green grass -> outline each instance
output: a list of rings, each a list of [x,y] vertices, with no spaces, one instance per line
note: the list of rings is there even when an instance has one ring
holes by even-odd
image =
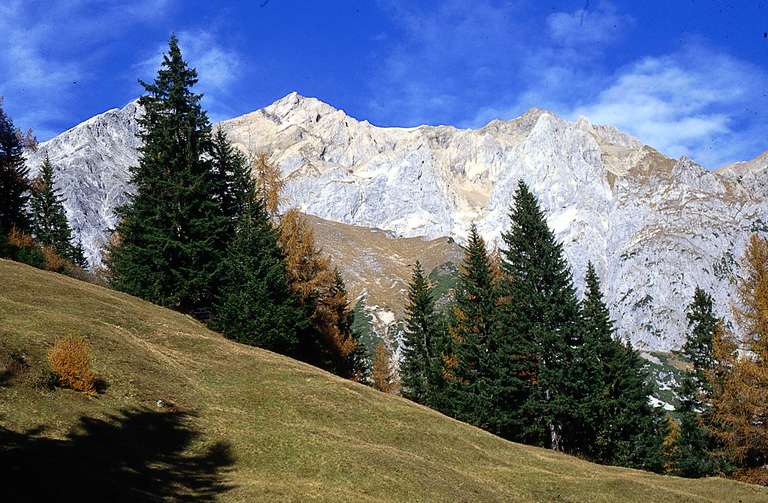
[[[312,367],[272,353],[232,343],[188,317],[106,289],[0,259],[0,351],[25,353],[32,373],[44,365],[46,352],[58,336],[71,333],[85,335],[91,347],[94,371],[108,384],[105,392],[93,398],[67,390],[39,391],[17,377],[0,386],[0,431],[24,454],[24,446],[36,446],[26,454],[53,452],[59,457],[40,456],[39,463],[51,463],[50,459],[67,459],[63,453],[88,452],[86,458],[111,463],[109,468],[94,465],[87,468],[116,478],[110,488],[154,474],[155,480],[166,480],[163,470],[195,471],[201,462],[183,463],[176,458],[199,459],[215,444],[228,446],[231,461],[222,461],[213,485],[222,484],[216,497],[224,501],[346,501],[365,502],[464,501],[675,502],[768,501],[768,489],[718,479],[688,480],[587,463],[575,458],[506,441],[412,403],[336,377]],[[187,414],[179,420],[196,434],[177,441],[178,452],[159,463],[153,460],[154,439],[169,416],[155,405],[160,398]],[[149,458],[147,471],[125,470],[120,459],[134,450]],[[76,430],[81,418],[108,418],[106,422]],[[139,419],[120,421],[126,410],[143,411]],[[102,440],[117,436],[130,440],[113,443]],[[143,441],[137,431],[153,435]],[[29,429],[45,426],[33,435]],[[72,437],[72,430],[87,432]],[[144,461],[133,459],[131,467]],[[5,448],[0,441],[0,459]]]

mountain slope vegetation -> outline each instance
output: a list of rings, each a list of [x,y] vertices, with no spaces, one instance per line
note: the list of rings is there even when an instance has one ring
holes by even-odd
[[[508,442],[405,400],[351,382],[277,354],[228,341],[187,316],[114,291],[0,259],[0,356],[21,361],[14,369],[0,367],[0,466],[7,475],[0,496],[4,501],[50,495],[137,501],[155,498],[236,501],[546,501],[601,502],[768,501],[767,489],[719,479],[688,480],[593,464],[542,449]],[[69,390],[46,391],[32,385],[33,377],[45,367],[46,354],[58,337],[82,335],[90,345],[92,366],[99,379],[98,394],[90,396]]]

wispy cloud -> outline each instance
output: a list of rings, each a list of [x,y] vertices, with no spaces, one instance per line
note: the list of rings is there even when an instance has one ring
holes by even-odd
[[[764,71],[699,40],[689,39],[674,53],[641,57],[616,70],[608,64],[609,51],[635,28],[635,20],[606,0],[588,8],[552,13],[538,20],[527,11],[525,3],[478,0],[471,3],[451,0],[437,9],[421,10],[401,4],[383,4],[402,32],[398,42],[391,45],[370,83],[372,96],[370,109],[388,124],[449,123],[464,127],[478,127],[495,118],[510,119],[533,107],[545,108],[571,119],[583,114],[595,122],[615,125],[671,156],[687,155],[710,167],[753,154],[768,133],[768,122],[749,110],[768,110],[768,99],[755,83],[767,81]]]
[[[768,101],[758,83],[767,81],[768,75],[764,70],[697,42],[692,42],[674,54],[657,57],[647,57],[620,70],[609,84],[599,93],[594,101],[575,107],[569,116],[585,115],[595,122],[615,125],[669,155],[676,157],[686,155],[710,167],[715,167],[734,158],[740,151],[759,141],[753,135],[762,129],[764,135],[768,128],[764,118],[748,110],[768,110]]]
[[[128,3],[115,0],[74,0],[67,2],[49,2],[33,0],[5,0],[0,6],[0,95],[6,96],[5,104],[18,126],[25,128],[32,126],[39,137],[46,138],[58,132],[57,124],[67,119],[73,104],[73,87],[94,74],[93,69],[99,58],[99,45],[121,34],[126,28],[136,23],[149,21],[164,15],[171,0],[139,0]]]
[[[204,94],[204,104],[207,109],[212,120],[217,121],[230,117],[230,109],[226,104],[228,94],[242,71],[242,60],[237,51],[222,46],[218,41],[218,37],[213,32],[199,30],[197,31],[183,31],[178,33],[179,45],[185,58],[191,66],[197,69],[199,81],[196,90]],[[162,61],[162,56],[167,50],[167,44],[157,46],[151,55],[135,66],[144,81],[151,81],[156,73]]]

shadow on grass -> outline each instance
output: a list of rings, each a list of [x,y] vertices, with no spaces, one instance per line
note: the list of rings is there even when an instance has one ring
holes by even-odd
[[[217,443],[197,455],[185,452],[201,435],[191,428],[185,414],[152,411],[147,409],[126,409],[104,420],[82,417],[78,426],[63,440],[43,437],[43,426],[19,434],[0,427],[0,501],[132,501],[214,501],[218,495],[232,489],[223,479],[234,463],[228,443]]]

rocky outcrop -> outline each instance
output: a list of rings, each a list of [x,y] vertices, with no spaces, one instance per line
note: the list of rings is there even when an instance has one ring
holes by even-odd
[[[293,93],[261,110],[220,123],[231,139],[246,152],[268,151],[286,178],[286,205],[297,206],[306,213],[345,224],[383,229],[404,237],[451,237],[462,240],[470,222],[476,222],[489,243],[496,244],[508,221],[508,211],[517,181],[522,179],[535,191],[559,240],[563,242],[579,288],[588,260],[594,263],[604,282],[607,298],[620,333],[642,348],[663,350],[678,347],[684,335],[686,306],[697,284],[712,292],[722,315],[729,316],[738,269],[738,259],[750,232],[767,230],[766,176],[768,156],[713,172],[705,170],[689,159],[673,160],[612,127],[593,125],[585,117],[570,123],[545,110],[534,109],[511,121],[496,120],[477,130],[448,127],[380,128],[353,118],[323,102]],[[62,174],[58,179],[67,199],[67,209],[92,261],[96,262],[106,229],[115,224],[111,210],[125,198],[127,167],[136,161],[136,105],[102,114],[42,145],[30,159],[33,166],[46,152]]]

